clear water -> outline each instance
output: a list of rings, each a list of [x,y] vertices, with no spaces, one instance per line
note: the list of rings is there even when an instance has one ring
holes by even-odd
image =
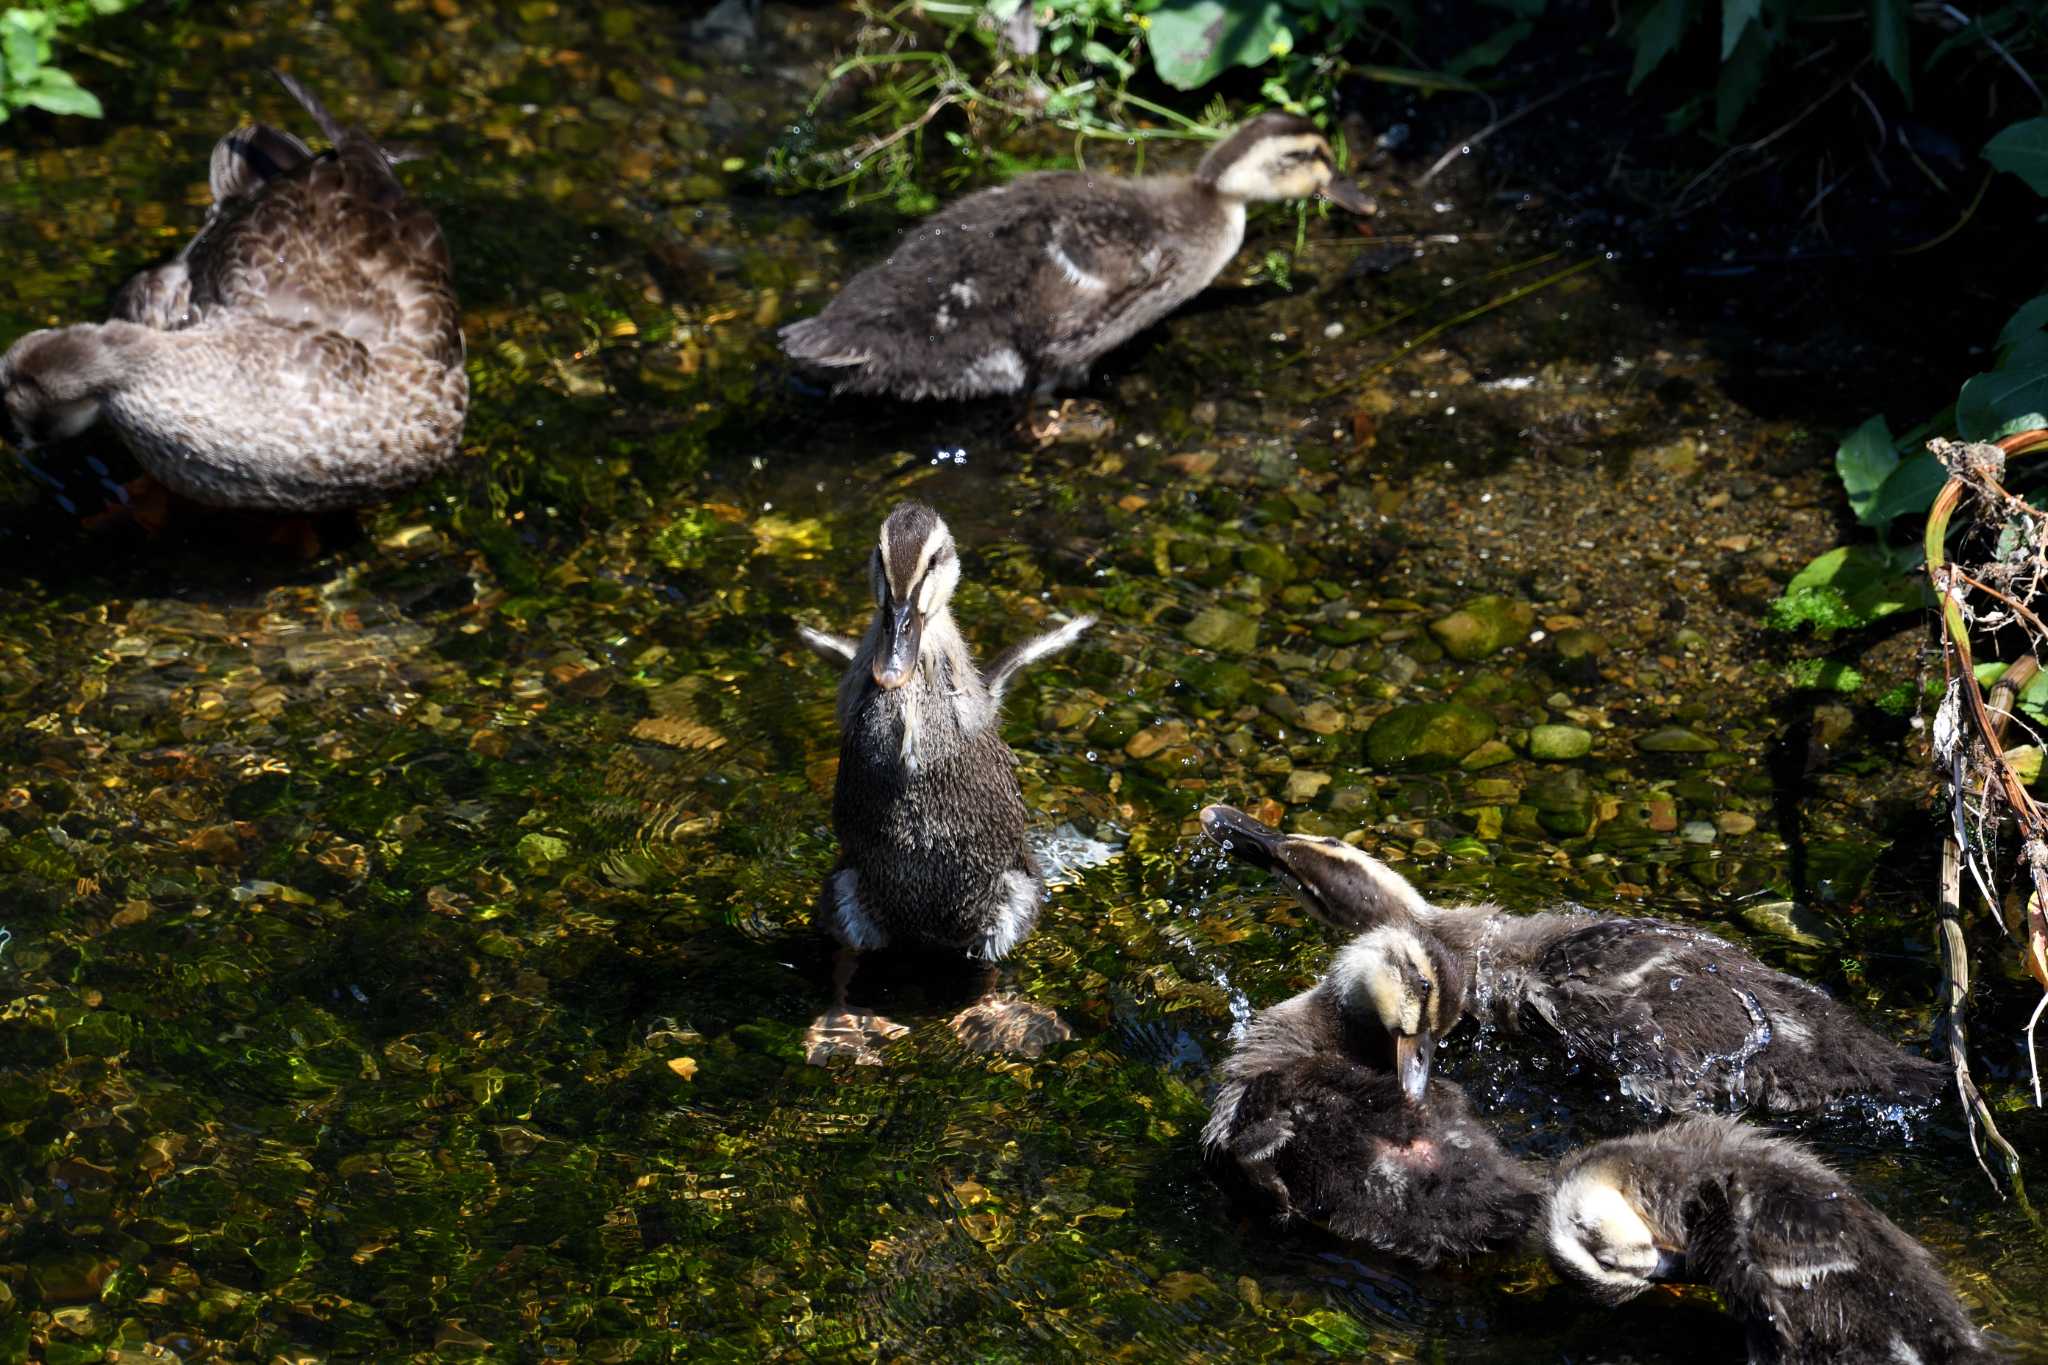
[[[167,255],[198,223],[212,139],[252,116],[310,132],[261,73],[286,61],[344,114],[424,152],[403,174],[444,221],[458,259],[476,396],[463,470],[366,517],[307,560],[175,531],[153,543],[78,533],[18,474],[0,520],[0,945],[0,1357],[731,1359],[1729,1359],[1740,1338],[1704,1298],[1667,1292],[1613,1314],[1587,1305],[1526,1256],[1423,1274],[1233,1212],[1196,1161],[1209,1072],[1247,1012],[1311,981],[1332,943],[1272,885],[1201,843],[1191,817],[1205,801],[1283,802],[1293,826],[1362,836],[1434,894],[1657,911],[1743,937],[1770,961],[1818,978],[1905,1039],[1924,1037],[1933,993],[1924,863],[1885,848],[1915,835],[1922,773],[1905,729],[1864,714],[1842,760],[1785,776],[1786,693],[1744,586],[1827,545],[1837,516],[1813,430],[1728,396],[1742,347],[1671,324],[1601,265],[1373,371],[1464,282],[1554,249],[1495,209],[1391,203],[1373,238],[1313,220],[1291,292],[1228,283],[1295,232],[1291,216],[1264,216],[1226,285],[1111,363],[1065,443],[1022,447],[1002,411],[824,403],[786,380],[768,331],[880,248],[893,221],[772,195],[742,172],[801,108],[848,15],[770,8],[765,56],[748,70],[688,61],[671,9],[447,2],[146,14],[105,39],[131,69],[81,71],[110,97],[104,124],[13,122],[0,153],[0,335],[95,315],[126,272]],[[863,557],[888,506],[912,493],[941,507],[964,552],[958,616],[984,653],[1030,633],[1055,609],[1104,617],[1082,647],[1031,672],[1007,706],[1028,804],[1073,869],[1002,984],[1059,1011],[1079,1035],[1036,1061],[966,1053],[944,1022],[974,982],[898,980],[887,1008],[911,1030],[874,1068],[805,1066],[800,1040],[830,989],[808,906],[832,860],[833,676],[794,643],[793,622],[852,631],[867,607]],[[1941,1260],[1981,1319],[2039,1356],[2048,1249],[1981,1177],[1949,1110],[1918,1126],[1825,1121],[1810,1136]],[[1360,734],[1389,705],[1458,696],[1512,737],[1547,720],[1593,730],[1588,759],[1409,775],[1369,765]],[[1520,1150],[1543,1156],[1638,1121],[1633,1109],[1489,1038],[1452,1036],[1440,1055]],[[1609,651],[1580,667],[1544,640],[1468,665],[1441,657],[1427,624],[1483,591],[1531,602],[1541,631],[1594,630]],[[1991,960],[1979,965],[1983,1067],[2014,1142],[2039,1161],[2048,1127],[2018,1106],[2024,986]],[[1824,948],[1755,928],[1743,911],[1790,897],[1817,907]],[[1646,751],[1634,741],[1676,724],[1713,740],[1707,754]]]

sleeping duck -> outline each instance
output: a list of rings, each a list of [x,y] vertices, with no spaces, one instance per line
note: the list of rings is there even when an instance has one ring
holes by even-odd
[[[1210,806],[1201,815],[1205,832],[1236,857],[1282,875],[1316,916],[1346,932],[1388,924],[1416,924],[1438,939],[1472,972],[1471,1014],[1502,1027],[1554,1036],[1569,1059],[1615,1074],[1625,1092],[1658,1109],[1678,1111],[1729,1106],[1784,1112],[1814,1111],[1854,1096],[1919,1104],[1937,1096],[1945,1080],[1940,1065],[1899,1051],[1817,987],[1765,966],[1729,942],[1693,927],[1654,919],[1601,916],[1583,912],[1513,915],[1495,906],[1435,907],[1392,868],[1338,840],[1279,833],[1229,806]]]
[[[1193,174],[1128,179],[1083,172],[1034,173],[958,200],[910,231],[886,260],[851,279],[821,314],[782,328],[782,349],[831,380],[839,392],[947,399],[1046,392],[1079,382],[1096,359],[1187,301],[1214,280],[1242,244],[1247,203],[1319,197],[1360,214],[1375,206],[1357,187],[1335,176],[1329,145],[1308,120],[1271,112],[1246,123],[1204,155]]]
[[[1460,1088],[1428,1076],[1432,1039],[1458,1019],[1467,987],[1461,966],[1439,945],[1407,925],[1386,925],[1367,931],[1339,952],[1326,976],[1314,988],[1257,1014],[1221,1070],[1222,1080],[1202,1142],[1212,1157],[1230,1160],[1252,1187],[1270,1198],[1280,1219],[1305,1221],[1346,1239],[1427,1264],[1513,1244],[1533,1226],[1541,1204],[1540,1183],[1477,1120]]]
[[[1020,643],[978,670],[949,610],[961,570],[952,534],[937,513],[920,502],[903,502],[887,516],[868,564],[876,615],[859,641],[800,627],[802,641],[827,660],[845,667],[837,701],[842,742],[833,809],[842,854],[820,900],[820,923],[842,948],[837,1006],[843,1006],[852,953],[894,946],[949,950],[989,963],[1003,957],[1033,928],[1044,893],[1039,866],[1025,840],[1026,815],[1009,748],[999,733],[999,709],[1008,686],[1023,668],[1068,646],[1094,622],[1088,615]]]
[[[153,477],[174,492],[211,506],[314,512],[369,503],[432,475],[456,456],[469,396],[449,251],[431,213],[408,201],[388,154],[362,130],[341,128],[312,94],[282,74],[279,78],[334,146],[317,157],[293,135],[259,125],[230,134],[216,145],[209,177],[214,200],[205,225],[175,261],[137,275],[116,295],[112,320],[30,333],[0,358],[6,439],[24,450],[79,433],[104,418]]]
[[[1563,1162],[1542,1223],[1549,1256],[1560,1271],[1599,1298],[1617,1305],[1661,1281],[1678,1280],[1709,1285],[1746,1324],[1752,1365],[1957,1365],[1994,1359],[1927,1251],[1854,1192],[1845,1181],[1801,1145],[1723,1117],[1700,1116],[1671,1123],[1658,1131],[1596,1144]]]

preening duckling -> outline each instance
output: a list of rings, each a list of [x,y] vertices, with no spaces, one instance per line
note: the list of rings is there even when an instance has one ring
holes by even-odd
[[[1375,207],[1357,187],[1335,176],[1329,145],[1307,120],[1271,112],[1248,122],[1206,153],[1193,174],[1127,179],[1081,172],[1034,173],[956,201],[911,230],[886,260],[852,278],[820,314],[782,328],[782,347],[791,357],[823,372],[840,392],[950,399],[1035,392],[1079,382],[1096,359],[1188,300],[1214,280],[1242,244],[1247,202],[1320,197],[1359,214]]]
[[[1309,991],[1259,1013],[1221,1070],[1223,1080],[1202,1139],[1211,1155],[1232,1161],[1252,1186],[1271,1198],[1280,1217],[1318,1225],[1334,1235],[1427,1264],[1511,1244],[1532,1227],[1541,1203],[1541,1185],[1476,1119],[1459,1087],[1428,1075],[1434,1036],[1457,1022],[1466,990],[1462,968],[1442,947],[1410,927],[1389,925],[1370,930],[1340,951],[1325,978]]]
[[[948,605],[961,573],[953,537],[940,516],[920,502],[903,502],[885,519],[869,567],[877,612],[859,642],[800,627],[804,642],[829,661],[846,665],[837,700],[842,742],[833,809],[842,854],[820,901],[820,924],[842,947],[838,1008],[853,967],[849,953],[893,946],[951,950],[989,963],[1005,956],[1034,926],[1044,894],[1039,864],[1025,841],[1026,815],[1010,750],[998,731],[1003,693],[1021,668],[1067,647],[1094,622],[1088,615],[1012,647],[981,672],[973,663]]]
[[[1310,910],[1333,927],[1349,931],[1390,924],[1417,924],[1469,966],[1473,981],[1468,1011],[1510,1029],[1553,1035],[1569,1057],[1617,1076],[1625,1091],[1656,1108],[1679,1111],[1734,1105],[1783,1112],[1813,1111],[1852,1097],[1919,1103],[1938,1095],[1945,1078],[1941,1066],[1898,1050],[1817,987],[1765,966],[1746,952],[1703,930],[1666,921],[1575,913],[1510,914],[1495,906],[1435,907],[1392,868],[1338,840],[1280,833],[1225,805],[1201,813],[1205,832],[1236,857],[1284,876]]]
[[[1927,1251],[1861,1198],[1839,1176],[1799,1144],[1721,1117],[1700,1116],[1671,1123],[1658,1131],[1596,1144],[1564,1162],[1544,1217],[1544,1240],[1553,1263],[1567,1276],[1608,1303],[1622,1303],[1660,1280],[1679,1280],[1710,1285],[1746,1324],[1752,1365],[1953,1365],[1994,1359]]]
[[[78,434],[103,417],[153,477],[175,492],[213,506],[310,513],[373,502],[436,472],[457,454],[469,395],[449,251],[431,213],[408,201],[387,153],[363,131],[343,128],[295,80],[279,77],[334,145],[318,157],[293,135],[258,125],[229,134],[214,149],[208,221],[176,260],[136,276],[117,294],[111,321],[29,333],[0,358],[5,439],[23,449]]]

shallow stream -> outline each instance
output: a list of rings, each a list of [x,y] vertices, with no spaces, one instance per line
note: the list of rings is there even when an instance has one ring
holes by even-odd
[[[1312,217],[1288,289],[1244,277],[1296,236],[1291,213],[1265,214],[1217,290],[1112,360],[1051,445],[1020,446],[1006,410],[829,403],[788,380],[770,331],[882,249],[894,219],[771,194],[747,173],[803,104],[851,22],[837,11],[770,6],[753,66],[690,58],[676,10],[655,5],[343,0],[144,15],[110,37],[106,122],[10,123],[0,163],[0,336],[97,315],[127,272],[167,256],[201,221],[212,140],[256,117],[312,134],[263,72],[286,63],[344,117],[423,152],[402,174],[445,223],[458,263],[475,390],[465,466],[299,561],[188,536],[147,543],[74,531],[26,476],[11,475],[0,533],[0,1359],[1131,1359],[1730,1360],[1741,1338],[1704,1296],[1660,1291],[1616,1314],[1591,1306],[1526,1257],[1426,1273],[1263,1226],[1229,1208],[1196,1159],[1209,1075],[1238,1021],[1314,979],[1332,942],[1272,884],[1200,842],[1193,812],[1224,799],[1301,829],[1359,837],[1434,895],[1653,912],[1725,931],[1922,1046],[1935,994],[1926,855],[1924,748],[1910,723],[1795,690],[1758,606],[1844,528],[1826,465],[1834,428],[1737,401],[1762,361],[1643,302],[1618,262],[1554,242],[1514,198],[1391,194],[1372,230]],[[950,983],[898,991],[890,1012],[913,1029],[873,1067],[805,1065],[801,1037],[829,989],[808,906],[832,859],[833,673],[795,645],[794,622],[853,632],[869,605],[864,556],[888,507],[914,494],[948,517],[966,565],[956,614],[985,655],[1070,613],[1104,618],[1081,647],[1030,672],[1006,708],[1029,807],[1071,870],[1003,984],[1061,1012],[1078,1034],[1036,1060],[968,1054],[949,1031]],[[1849,1115],[1807,1130],[1871,1198],[1937,1253],[1979,1320],[2047,1359],[2048,1241],[1979,1174],[1953,1107],[1905,1130]],[[1634,1126],[1633,1108],[1454,1035],[1438,1056],[1523,1152]],[[2048,1121],[2018,1105],[2025,988],[1997,954],[1981,962],[1976,1038],[2010,1138],[2048,1172]],[[1464,745],[1439,768],[1367,760],[1364,732],[1398,705],[1455,701]],[[1500,652],[1459,660],[1431,626],[1484,595],[1526,624]],[[1428,325],[1553,274],[1525,298],[1403,350]],[[1535,726],[1590,734],[1583,758],[1530,758]]]

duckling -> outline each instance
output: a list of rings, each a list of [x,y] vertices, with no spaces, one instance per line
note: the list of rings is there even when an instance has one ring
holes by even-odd
[[[843,948],[836,985],[842,1007],[853,952],[896,946],[947,949],[989,963],[1004,957],[1033,927],[1044,895],[1040,867],[1025,840],[1026,814],[1010,753],[997,724],[1004,693],[1021,669],[1070,645],[1095,621],[1088,615],[1018,644],[978,671],[949,610],[961,570],[953,536],[935,510],[906,500],[888,514],[869,562],[876,614],[859,642],[800,626],[801,639],[823,658],[846,666],[836,707],[843,740],[833,805],[842,856],[819,902],[821,925]]]
[[[1477,1121],[1461,1089],[1428,1074],[1435,1035],[1457,1022],[1466,992],[1465,972],[1444,947],[1409,926],[1388,924],[1365,932],[1339,952],[1323,980],[1309,990],[1257,1014],[1221,1071],[1223,1080],[1202,1140],[1211,1157],[1230,1159],[1252,1187],[1270,1196],[1282,1221],[1299,1219],[1340,1237],[1426,1264],[1512,1244],[1533,1226],[1541,1205],[1541,1184]]]
[[[229,134],[214,149],[210,178],[214,201],[205,225],[174,261],[138,275],[116,295],[112,320],[29,333],[0,357],[6,440],[23,449],[80,433],[103,417],[155,480],[200,504],[301,513],[361,505],[426,478],[455,458],[466,412],[468,384],[449,253],[432,214],[408,201],[388,153],[361,130],[341,127],[310,92],[280,73],[279,78],[334,146],[317,157],[295,136],[259,125]]]
[[[1235,857],[1283,875],[1314,915],[1347,932],[1388,923],[1419,925],[1470,967],[1473,983],[1467,1011],[1509,1030],[1526,1030],[1554,1037],[1569,1057],[1615,1074],[1624,1090],[1655,1109],[1679,1111],[1749,1105],[1775,1112],[1810,1112],[1856,1096],[1918,1104],[1932,1100],[1945,1084],[1943,1068],[1901,1051],[1817,987],[1763,965],[1743,950],[1703,930],[1660,920],[1559,912],[1514,916],[1495,906],[1435,907],[1393,869],[1339,840],[1283,834],[1228,806],[1210,806],[1201,815],[1205,831]]]
[[[1803,1146],[1724,1117],[1700,1116],[1671,1123],[1658,1131],[1599,1143],[1565,1160],[1544,1214],[1542,1235],[1551,1260],[1563,1274],[1609,1304],[1620,1304],[1660,1281],[1679,1280],[1709,1285],[1745,1323],[1752,1365],[1957,1365],[1995,1359],[1927,1250],[1857,1195],[1845,1181]]]
[[[783,327],[780,342],[788,355],[831,376],[839,392],[947,399],[1026,393],[1044,397],[1056,386],[1078,384],[1095,360],[1187,301],[1214,280],[1242,244],[1247,203],[1319,197],[1361,215],[1376,207],[1358,187],[1335,176],[1329,145],[1308,120],[1269,112],[1246,123],[1204,155],[1193,174],[1127,179],[1082,172],[1035,173],[964,197],[910,231],[886,260],[854,277],[819,315]]]

